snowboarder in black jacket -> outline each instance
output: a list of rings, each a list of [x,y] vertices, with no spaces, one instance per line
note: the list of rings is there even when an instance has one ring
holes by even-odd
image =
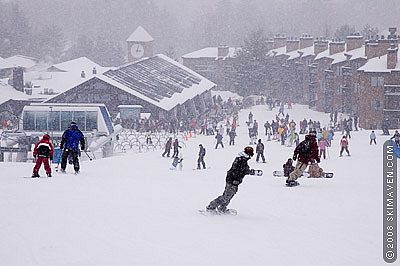
[[[245,175],[255,175],[255,170],[250,168],[248,164],[248,160],[255,154],[253,148],[248,146],[241,152],[238,155],[235,159],[231,167],[227,172],[226,179],[226,185],[223,194],[212,201],[209,204],[206,208],[209,211],[215,211],[215,209],[223,213],[227,211],[227,207],[234,195],[237,193],[239,184],[241,184],[243,179]]]
[[[200,164],[202,164],[203,168],[203,169],[207,169],[206,168],[204,160],[204,157],[206,153],[206,151],[202,144],[199,144],[199,153],[198,157],[199,155],[197,162],[197,169],[201,169]]]

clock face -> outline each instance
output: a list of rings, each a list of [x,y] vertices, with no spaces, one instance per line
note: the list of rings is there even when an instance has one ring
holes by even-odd
[[[141,58],[144,54],[144,49],[143,45],[136,43],[131,46],[131,55],[135,58]]]

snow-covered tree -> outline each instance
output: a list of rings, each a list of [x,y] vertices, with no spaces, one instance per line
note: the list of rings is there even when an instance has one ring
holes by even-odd
[[[265,90],[265,84],[268,59],[266,55],[268,51],[267,40],[263,30],[259,29],[250,33],[248,37],[245,39],[244,44],[238,54],[234,64],[236,75],[236,80],[235,82],[236,90],[239,94],[244,95],[258,94]]]

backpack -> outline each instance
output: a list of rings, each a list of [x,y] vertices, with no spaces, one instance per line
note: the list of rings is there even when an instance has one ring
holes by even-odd
[[[308,155],[311,151],[311,144],[309,140],[305,140],[301,142],[300,142],[298,146],[296,148],[299,154],[304,155]]]

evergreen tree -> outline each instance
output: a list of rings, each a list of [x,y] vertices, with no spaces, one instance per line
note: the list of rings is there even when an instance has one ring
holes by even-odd
[[[234,68],[236,73],[236,91],[241,95],[259,94],[261,92],[265,90],[267,69],[267,65],[268,59],[266,55],[268,51],[267,40],[262,29],[252,32],[244,42],[243,48],[239,50],[234,64]]]

